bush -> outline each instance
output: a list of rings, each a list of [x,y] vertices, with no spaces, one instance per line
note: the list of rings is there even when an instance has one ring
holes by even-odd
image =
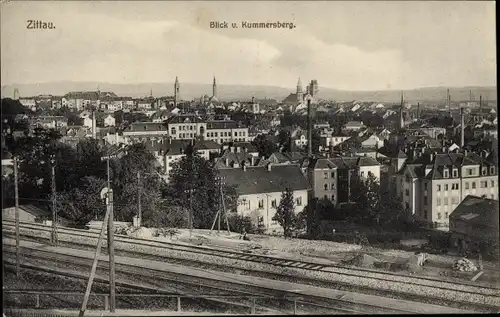
[[[228,215],[228,219],[229,225],[231,231],[241,233],[244,231],[247,233],[255,233],[257,232],[257,228],[252,224],[252,220],[251,217],[247,216],[243,216],[236,214],[230,214],[232,215]],[[227,225],[221,221],[221,226],[223,230],[227,229]]]

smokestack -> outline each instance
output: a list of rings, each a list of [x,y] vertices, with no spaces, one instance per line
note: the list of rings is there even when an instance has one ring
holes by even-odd
[[[96,121],[95,110],[92,110],[92,138],[95,139],[96,139]]]
[[[311,106],[311,102],[310,98],[308,98],[307,103],[307,107],[308,125],[308,156],[311,157],[312,155],[312,121]]]
[[[464,145],[464,133],[465,129],[464,124],[464,109],[462,108],[460,109],[461,123],[461,146],[463,149]]]
[[[450,116],[451,117],[452,117],[451,110],[451,97],[449,91],[449,89],[447,89],[447,100],[448,108]]]
[[[417,104],[417,120],[419,123],[420,119],[420,106],[418,102]]]
[[[482,95],[480,95],[479,104],[479,108],[481,113],[482,107]]]

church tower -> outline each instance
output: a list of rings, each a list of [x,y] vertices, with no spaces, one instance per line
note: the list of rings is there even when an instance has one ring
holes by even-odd
[[[297,89],[296,93],[297,97],[297,102],[303,102],[303,89],[300,77],[299,77],[297,85]]]
[[[177,75],[176,78],[174,85],[174,104],[176,108],[178,104],[180,99],[180,86]]]
[[[401,101],[399,117],[399,130],[405,129],[404,128],[405,124],[404,117],[404,96],[402,91],[401,93]]]
[[[213,92],[212,96],[217,99],[218,97],[217,92],[217,88],[216,79],[214,75],[213,82]]]

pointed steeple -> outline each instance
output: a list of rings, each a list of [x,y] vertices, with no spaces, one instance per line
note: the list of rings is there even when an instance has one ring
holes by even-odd
[[[303,87],[300,77],[298,78],[297,89],[297,93],[300,93],[298,92],[302,93],[303,91]]]
[[[402,90],[401,92],[401,102],[400,106],[399,123],[399,128],[400,130],[404,128],[404,113],[403,115],[404,107],[404,94]]]
[[[213,78],[213,91],[212,95],[214,98],[218,98],[217,93],[217,85],[215,75]]]

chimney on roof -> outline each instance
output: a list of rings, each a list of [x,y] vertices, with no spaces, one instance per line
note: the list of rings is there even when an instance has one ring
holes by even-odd
[[[227,157],[225,160],[225,165],[228,166],[229,166],[229,160]]]
[[[237,153],[241,153],[241,147],[236,147],[236,151]]]
[[[268,171],[271,172],[272,166],[271,167],[272,163],[268,163],[267,168]]]
[[[252,155],[251,158],[251,166],[255,166],[255,156]]]

